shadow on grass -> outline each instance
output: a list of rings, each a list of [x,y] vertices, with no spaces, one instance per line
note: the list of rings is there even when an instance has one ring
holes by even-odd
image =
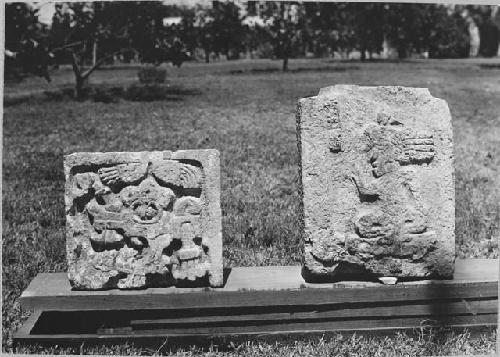
[[[480,69],[500,69],[500,63],[487,63],[485,64],[479,64]]]
[[[411,59],[404,59],[390,58],[386,59],[380,58],[378,59],[375,58],[371,59],[365,59],[367,60],[363,61],[360,59],[331,59],[326,62],[333,63],[363,63],[361,64],[368,63],[414,63],[415,61]]]
[[[337,66],[333,67],[329,66],[327,67],[301,67],[290,69],[283,73],[289,73],[312,72],[344,72],[352,70],[357,70],[361,69],[357,66],[343,66],[339,67]],[[276,73],[283,72],[281,68],[252,68],[254,69],[245,70],[241,69],[233,70],[229,71],[230,74],[245,74],[272,73]]]
[[[85,88],[82,98],[78,99],[74,99],[74,91],[73,87],[63,87],[56,90],[36,92],[29,94],[4,96],[4,106],[6,107],[19,105],[28,102],[64,102],[85,101],[90,100],[94,102],[109,103],[116,103],[122,100],[142,102],[161,101],[183,101],[185,96],[190,96],[199,95],[202,93],[199,89],[193,88],[185,88],[180,86],[153,84],[134,84],[128,87],[114,86],[100,86]]]

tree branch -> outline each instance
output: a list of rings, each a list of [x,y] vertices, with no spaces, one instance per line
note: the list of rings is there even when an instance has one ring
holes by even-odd
[[[69,44],[63,45],[63,46],[52,49],[51,52],[61,51],[70,48],[80,45],[84,42],[82,41],[77,41],[79,42],[74,42]]]
[[[82,78],[84,79],[88,77],[94,71],[100,66],[107,60],[120,53],[126,50],[128,50],[131,48],[124,48],[109,54],[101,58],[90,68],[82,74]]]

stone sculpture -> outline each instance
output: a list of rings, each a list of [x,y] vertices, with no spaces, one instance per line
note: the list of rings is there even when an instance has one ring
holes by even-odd
[[[75,153],[65,156],[67,240],[68,275],[72,286],[77,289],[142,288],[175,285],[209,285],[215,287],[223,285],[220,197],[219,156],[217,150],[188,150],[173,152],[168,151],[158,152]]]
[[[305,258],[303,274],[307,281],[333,281],[354,278],[373,277],[426,278],[452,278],[454,266],[454,188],[451,116],[446,101],[432,97],[427,89],[395,87],[365,87],[339,85],[322,89],[318,96],[298,100],[297,130],[301,167],[301,182],[303,202],[303,232],[305,239]]]

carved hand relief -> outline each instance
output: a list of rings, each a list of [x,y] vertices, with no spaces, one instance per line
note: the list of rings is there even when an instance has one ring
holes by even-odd
[[[120,153],[74,154],[66,159],[67,177],[68,243],[69,276],[74,286],[81,289],[128,288],[171,285],[185,281],[217,286],[222,284],[220,217],[218,173],[205,172],[218,170],[218,156],[214,150],[184,152],[189,159],[176,159],[159,157],[160,153]],[[209,164],[208,169],[203,165],[205,160]],[[193,159],[192,156],[201,156],[200,160]]]
[[[322,90],[319,96],[300,100],[299,137],[305,143],[315,142],[315,146],[300,143],[303,184],[305,253],[305,278],[311,280],[340,279],[351,276],[450,277],[453,270],[454,250],[454,194],[451,155],[451,128],[449,112],[445,103],[418,89],[389,90],[385,87],[336,86]],[[323,137],[327,151],[322,151],[320,143]],[[329,107],[333,114],[324,114]],[[324,103],[335,103],[334,108]]]

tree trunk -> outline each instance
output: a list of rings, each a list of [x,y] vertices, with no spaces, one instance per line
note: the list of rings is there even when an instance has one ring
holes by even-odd
[[[288,71],[288,57],[284,57],[283,59],[283,63],[282,68],[283,72],[284,72]]]
[[[360,52],[360,58],[362,62],[366,61],[366,51],[363,47]]]
[[[97,61],[97,40],[95,40],[93,44],[92,61],[92,62],[93,67],[96,63]]]
[[[405,58],[406,58],[407,54],[406,52],[407,52],[405,47],[403,46],[399,46],[397,49],[398,55],[398,59],[401,60]]]
[[[210,50],[209,52],[206,48],[205,51],[205,63],[209,63],[210,59]]]
[[[75,95],[75,99],[79,99],[78,100],[84,99],[85,93],[85,88],[88,82],[87,78],[83,78],[82,76],[76,75]]]
[[[88,79],[93,72],[108,59],[113,57],[117,54],[123,52],[121,50],[103,57],[96,62],[92,67],[85,71],[83,71],[83,66],[78,64],[78,56],[72,51],[72,69],[74,73],[75,79],[75,99],[84,99],[85,95],[85,91],[88,84]]]
[[[468,29],[470,41],[470,46],[469,57],[475,57],[478,55],[481,42],[480,34],[478,26],[477,26],[472,18],[468,19],[469,22]]]

